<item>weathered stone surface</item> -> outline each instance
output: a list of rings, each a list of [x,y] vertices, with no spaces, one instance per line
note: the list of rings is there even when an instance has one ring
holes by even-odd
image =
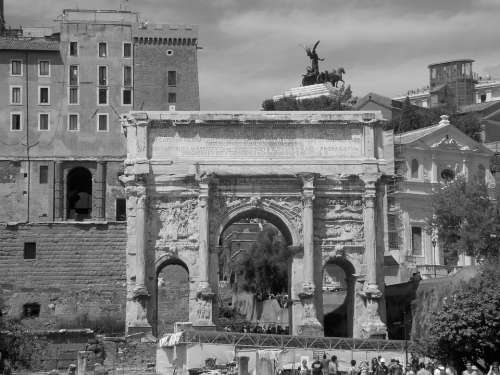
[[[344,269],[349,281],[349,332],[359,338],[380,314],[376,304],[384,299],[382,294],[364,293],[368,287],[377,289],[382,270],[376,246],[379,231],[375,231],[378,209],[374,184],[378,183],[386,164],[383,140],[379,113],[345,112],[309,113],[305,112],[259,112],[227,113],[194,112],[172,113],[142,112],[131,113],[124,123],[128,145],[125,175],[129,186],[133,186],[139,175],[145,178],[149,199],[146,209],[146,269],[149,300],[144,307],[129,297],[127,308],[128,327],[142,308],[147,309],[147,317],[155,329],[157,299],[156,290],[157,276],[167,264],[179,264],[189,271],[189,320],[197,327],[213,328],[219,262],[217,258],[223,230],[241,218],[258,217],[266,220],[278,227],[293,251],[290,277],[292,308],[292,334],[322,335],[322,269],[327,262],[334,262]],[[138,220],[142,220],[132,198],[129,213],[127,273],[129,291],[135,288],[138,263],[134,247],[137,241]]]

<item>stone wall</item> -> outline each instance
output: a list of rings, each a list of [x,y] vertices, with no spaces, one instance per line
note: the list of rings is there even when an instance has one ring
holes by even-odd
[[[27,323],[45,329],[63,327],[93,328],[98,330],[122,332],[125,315],[125,256],[126,228],[125,223],[90,224],[51,223],[53,224],[22,224],[14,226],[0,225],[0,283],[7,316],[23,318],[23,305],[29,303],[40,303],[40,313],[38,318],[24,319]],[[36,242],[36,259],[24,259],[24,242]]]

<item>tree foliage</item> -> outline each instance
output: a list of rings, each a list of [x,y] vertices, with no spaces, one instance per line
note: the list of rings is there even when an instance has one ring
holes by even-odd
[[[322,96],[310,99],[297,100],[292,97],[285,97],[277,101],[270,99],[266,99],[262,104],[263,110],[270,111],[323,111],[346,110],[351,108],[351,103],[356,100],[352,96],[352,91],[350,85],[346,87],[341,87],[336,96]]]
[[[13,367],[18,367],[29,368],[40,360],[40,354],[45,344],[31,329],[23,325],[20,321],[12,319],[5,319],[0,318],[0,351],[2,355],[1,358],[6,358]]]
[[[387,124],[386,129],[394,129],[394,133],[401,133],[426,127],[437,124],[440,120],[440,116],[445,114],[450,116],[449,120],[451,124],[476,141],[480,141],[481,124],[479,115],[472,113],[457,113],[448,107],[432,108],[422,108],[412,104],[407,96],[403,103],[400,114]]]
[[[482,360],[489,363],[500,358],[500,287],[500,264],[497,257],[495,260],[482,266],[479,273],[468,282],[462,282],[444,297],[438,308],[433,312],[428,337],[420,341],[420,348],[425,355],[445,361],[453,360],[458,364],[463,363],[467,360],[477,361]]]
[[[460,253],[470,255],[476,258],[483,258],[497,255],[500,242],[500,223],[495,202],[490,199],[486,185],[478,178],[467,181],[461,176],[445,184],[435,191],[431,197],[434,214],[433,218],[429,220],[430,227],[437,229],[439,236],[440,243],[443,247],[447,264],[453,264]]]
[[[288,263],[290,255],[288,248],[282,237],[274,226],[266,225],[263,231],[259,233],[257,240],[250,251],[246,254],[244,259],[235,265],[235,270],[237,274],[243,275],[244,285],[238,285],[246,290],[259,293],[280,293],[287,290],[288,282]]]

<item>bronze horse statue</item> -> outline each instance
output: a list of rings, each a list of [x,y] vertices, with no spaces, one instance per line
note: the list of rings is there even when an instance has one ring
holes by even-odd
[[[330,72],[326,71],[316,74],[314,72],[311,68],[308,68],[307,73],[303,77],[302,81],[302,85],[305,86],[322,83],[330,82],[334,87],[338,87],[338,82],[345,84],[344,80],[342,79],[342,75],[345,74],[345,69],[342,67],[340,67],[337,72],[335,69]]]

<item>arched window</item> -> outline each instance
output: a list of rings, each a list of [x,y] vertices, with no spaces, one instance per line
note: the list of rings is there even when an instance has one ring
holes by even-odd
[[[411,178],[417,179],[418,177],[419,179],[419,163],[417,159],[413,159],[411,163]]]
[[[83,167],[76,167],[69,172],[67,178],[67,218],[69,219],[82,220],[91,218],[92,204],[92,176],[89,170]]]

